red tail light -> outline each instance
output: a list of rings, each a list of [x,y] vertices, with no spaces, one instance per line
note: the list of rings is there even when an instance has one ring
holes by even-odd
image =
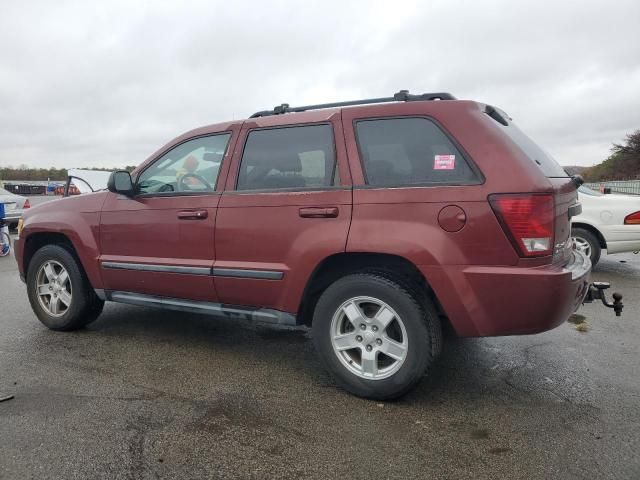
[[[553,251],[554,229],[554,203],[552,194],[495,194],[488,197],[493,209],[507,234],[516,247],[522,257],[533,257],[551,255]]]
[[[22,208],[25,209],[30,208],[30,204],[29,199],[26,199],[24,204]]]
[[[629,225],[640,225],[640,211],[632,213],[626,216],[624,220],[624,224]]]

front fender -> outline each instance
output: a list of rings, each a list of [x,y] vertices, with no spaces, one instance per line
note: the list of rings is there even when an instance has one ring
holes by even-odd
[[[97,193],[51,201],[33,208],[23,219],[24,224],[20,237],[16,242],[16,252],[21,274],[26,275],[25,253],[28,242],[37,235],[48,234],[57,234],[64,235],[73,246],[91,283],[94,288],[102,288],[102,282],[98,262],[98,258],[100,254],[99,237],[100,210],[106,196],[104,191]]]

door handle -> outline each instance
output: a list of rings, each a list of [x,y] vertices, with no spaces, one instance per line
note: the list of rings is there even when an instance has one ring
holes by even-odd
[[[338,207],[308,207],[304,208],[299,208],[299,216],[305,218],[335,218],[339,216],[339,211]]]
[[[177,214],[178,219],[192,219],[197,220],[206,219],[208,216],[208,210],[193,210],[191,211],[179,211]]]

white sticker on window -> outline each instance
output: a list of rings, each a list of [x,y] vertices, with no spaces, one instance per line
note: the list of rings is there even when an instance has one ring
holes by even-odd
[[[434,160],[434,170],[451,170],[455,169],[455,155],[435,155]]]

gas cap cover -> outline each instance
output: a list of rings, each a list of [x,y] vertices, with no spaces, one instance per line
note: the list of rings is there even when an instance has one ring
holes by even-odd
[[[448,232],[456,232],[462,229],[466,223],[466,214],[463,209],[456,205],[448,205],[441,209],[438,216],[438,222],[442,229]]]

